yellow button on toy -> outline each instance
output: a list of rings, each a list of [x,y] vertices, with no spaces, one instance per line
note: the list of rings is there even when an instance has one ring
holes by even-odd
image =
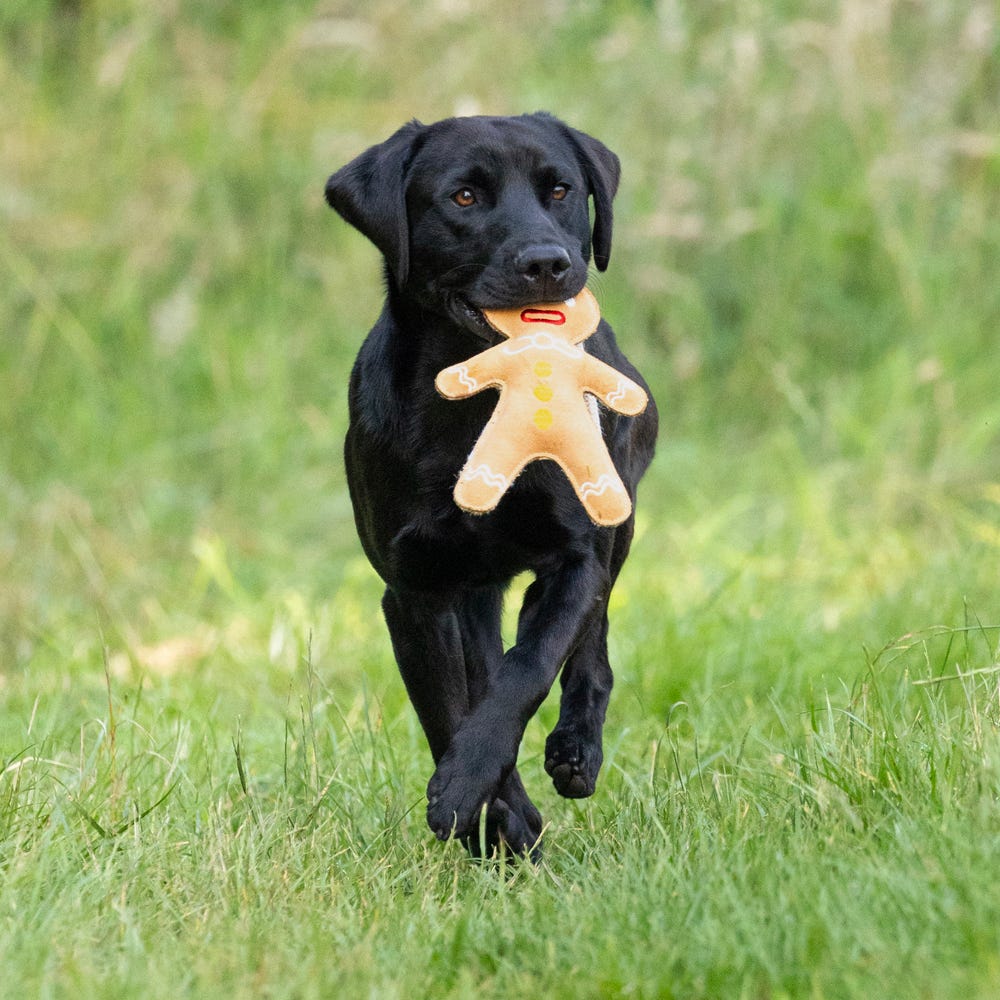
[[[547,402],[551,400],[553,396],[553,391],[550,386],[543,384],[539,384],[534,389],[534,396],[539,400],[543,402]]]
[[[538,361],[534,367],[534,374],[540,378],[547,378],[551,376],[553,370],[551,363],[544,361]]]
[[[553,424],[553,417],[551,411],[544,408],[539,408],[534,415],[534,424],[541,430],[546,430]]]

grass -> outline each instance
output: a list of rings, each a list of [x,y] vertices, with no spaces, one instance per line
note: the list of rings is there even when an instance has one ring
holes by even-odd
[[[12,0],[0,10],[0,726],[0,992],[14,996],[304,996],[993,997],[1000,974],[1000,609],[995,598],[1000,506],[1000,411],[993,346],[1000,321],[1000,162],[997,12],[983,3],[545,4],[500,3],[485,15],[459,4],[219,4]],[[430,758],[397,676],[377,607],[380,587],[356,544],[339,454],[349,365],[381,295],[375,253],[322,206],[322,183],[330,171],[408,118],[542,107],[605,139],[624,161],[612,267],[593,281],[604,311],[651,382],[665,420],[658,456],[640,495],[638,542],[614,597],[612,637],[616,682],[599,793],[584,803],[558,799],[540,767],[554,700],[529,727],[521,753],[525,780],[549,823],[544,863],[477,867],[425,830],[422,805]]]

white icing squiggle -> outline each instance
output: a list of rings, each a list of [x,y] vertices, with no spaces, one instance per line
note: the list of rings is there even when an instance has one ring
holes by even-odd
[[[479,388],[479,383],[474,377],[470,376],[466,365],[460,365],[453,369],[459,381],[468,390],[473,391]]]
[[[583,355],[583,350],[546,332],[540,332],[533,334],[525,334],[505,344],[501,351],[507,355],[517,355],[529,350],[553,350],[569,358],[577,359]]]
[[[462,478],[465,482],[480,479],[489,486],[498,489],[505,490],[509,487],[510,482],[505,476],[500,473],[495,472],[485,463],[468,470],[463,471]]]
[[[609,490],[620,493],[624,491],[624,487],[610,475],[606,474],[600,477],[596,482],[590,481],[581,484],[580,491],[581,498],[585,499],[593,496],[597,497],[602,495]]]

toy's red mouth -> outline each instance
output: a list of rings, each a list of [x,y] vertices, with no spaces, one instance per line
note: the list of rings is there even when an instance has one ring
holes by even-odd
[[[566,316],[563,311],[556,309],[547,309],[535,307],[523,309],[520,315],[521,321],[525,323],[545,323],[555,325],[563,325],[566,321]]]

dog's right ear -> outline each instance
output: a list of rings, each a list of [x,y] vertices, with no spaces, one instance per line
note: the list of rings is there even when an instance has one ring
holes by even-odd
[[[326,200],[344,219],[372,241],[381,252],[398,287],[402,288],[406,281],[409,268],[409,231],[406,207],[406,173],[417,147],[417,140],[425,130],[425,126],[414,120],[401,128],[386,141],[370,148],[331,176],[327,182],[325,190]]]

